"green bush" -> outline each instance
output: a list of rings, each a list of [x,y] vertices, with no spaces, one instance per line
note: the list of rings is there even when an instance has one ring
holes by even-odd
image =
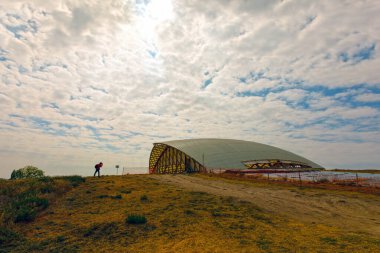
[[[38,211],[43,210],[47,208],[49,204],[47,199],[38,197],[34,195],[29,195],[24,194],[26,195],[21,195],[18,200],[17,200],[12,203],[10,212],[13,217],[14,222],[28,222],[33,220],[36,216]]]
[[[128,216],[126,220],[127,223],[130,224],[145,224],[147,221],[146,217],[142,215],[138,215],[132,214],[133,215],[128,215]]]
[[[119,193],[118,195],[112,196],[110,197],[113,199],[122,199],[122,197]]]
[[[11,175],[11,179],[15,179],[30,178],[39,178],[44,177],[44,172],[36,167],[32,166],[28,165],[30,166],[26,166],[17,170],[13,170],[12,174]]]

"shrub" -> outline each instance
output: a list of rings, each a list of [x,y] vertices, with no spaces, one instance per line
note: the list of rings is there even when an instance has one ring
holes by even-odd
[[[142,195],[140,198],[141,201],[148,201],[148,197],[146,195]]]
[[[49,205],[49,200],[54,199],[58,196],[61,195],[71,189],[70,183],[62,179],[46,177],[41,177],[39,178],[22,180],[6,181],[4,183],[0,183],[0,226],[3,224],[11,224],[15,222],[28,222],[34,220],[35,218],[41,211],[46,209]]]
[[[147,221],[146,217],[142,215],[138,215],[132,214],[133,215],[128,215],[128,216],[126,220],[127,223],[130,224],[145,224]]]
[[[119,193],[118,195],[113,196],[110,198],[115,199],[122,199],[122,197]]]
[[[11,175],[11,179],[15,179],[30,178],[39,178],[44,177],[44,172],[36,167],[32,166],[26,166],[17,170],[13,170],[12,174]]]
[[[49,204],[47,199],[38,197],[33,195],[21,195],[19,199],[17,201],[13,202],[11,206],[11,210],[14,221],[15,222],[26,222],[34,220],[36,216],[38,211],[42,210],[47,208]]]

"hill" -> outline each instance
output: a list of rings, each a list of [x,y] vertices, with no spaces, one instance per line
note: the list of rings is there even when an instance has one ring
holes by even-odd
[[[216,178],[199,175],[190,176],[182,175],[130,175],[126,176],[110,176],[98,178],[86,178],[85,182],[56,179],[49,181],[50,190],[43,190],[37,186],[42,184],[34,180],[13,182],[8,181],[0,187],[3,223],[0,232],[0,248],[7,252],[252,252],[378,252],[380,248],[379,231],[375,229],[380,223],[380,196],[353,192],[303,188]],[[7,196],[17,194],[9,190],[21,183],[26,193],[28,186],[37,193],[36,198],[48,199],[48,205],[43,208],[37,206],[35,219],[30,221],[4,222],[5,210],[11,200]]]

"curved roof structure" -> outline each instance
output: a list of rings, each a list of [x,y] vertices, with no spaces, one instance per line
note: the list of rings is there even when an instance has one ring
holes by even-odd
[[[149,166],[151,173],[180,173],[189,169],[193,171],[201,171],[206,169],[216,169],[214,168],[231,169],[265,168],[263,164],[267,167],[274,166],[285,168],[286,164],[295,168],[323,168],[323,167],[305,158],[285,150],[275,147],[255,142],[227,139],[191,139],[187,140],[182,140],[170,141],[159,143],[155,143],[151,153]]]

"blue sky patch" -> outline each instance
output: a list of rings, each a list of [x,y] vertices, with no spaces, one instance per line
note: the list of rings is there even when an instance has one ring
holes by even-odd
[[[151,58],[156,58],[157,52],[152,50],[148,50],[148,54],[149,54]]]
[[[208,78],[210,79],[206,79],[203,83],[201,87],[203,89],[207,88],[211,83],[212,85],[213,78]]]
[[[355,53],[354,53],[352,57],[355,62],[359,62],[364,60],[368,60],[373,58],[375,52],[375,48],[376,44],[374,42],[371,46],[367,47],[365,47],[361,49]]]
[[[362,61],[373,59],[375,53],[376,45],[374,42],[372,45],[364,47],[361,48],[352,54],[351,55],[347,52],[342,52],[338,54],[338,60],[345,63],[347,62],[351,62],[354,64],[356,64]]]
[[[23,74],[24,73],[28,72],[27,68],[25,68],[25,67],[21,65],[17,68],[19,69],[19,73]]]
[[[22,37],[20,33],[22,32],[26,32],[28,29],[29,28],[25,25],[23,25],[11,26],[7,25],[5,26],[7,30],[14,34],[14,38],[15,36],[18,40],[19,39]]]

